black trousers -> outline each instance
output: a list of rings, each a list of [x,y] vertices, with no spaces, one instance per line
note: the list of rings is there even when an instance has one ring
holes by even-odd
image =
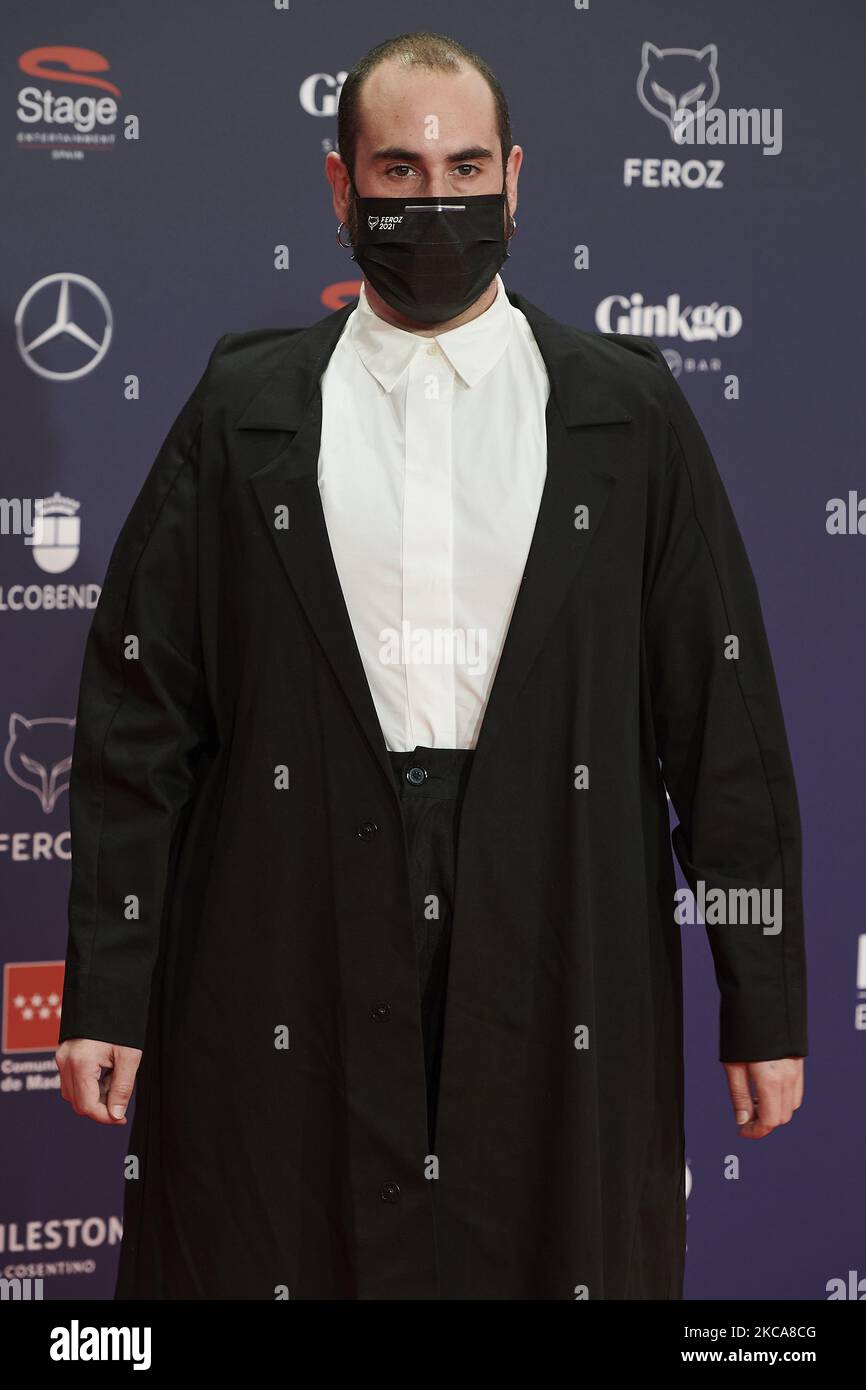
[[[434,1152],[436,1116],[456,881],[457,838],[460,811],[474,752],[469,749],[434,748],[418,745],[410,752],[389,753],[399,788],[408,852],[413,919],[417,950],[427,1089],[429,1152]]]

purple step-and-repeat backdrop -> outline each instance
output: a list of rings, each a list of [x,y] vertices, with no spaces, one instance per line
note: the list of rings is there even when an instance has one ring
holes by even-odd
[[[865,16],[855,1],[817,8],[804,0],[691,0],[564,0],[353,4],[348,0],[161,0],[151,5],[14,1],[3,7],[0,130],[5,232],[2,367],[4,430],[0,575],[2,769],[0,776],[3,989],[0,1118],[3,1134],[0,1276],[42,1276],[47,1298],[110,1298],[120,1235],[126,1136],[79,1118],[61,1100],[54,1058],[62,982],[70,853],[67,778],[83,644],[113,542],[162,440],[222,332],[311,322],[358,294],[357,267],[337,244],[323,157],[336,146],[336,107],[343,76],[374,43],[419,27],[455,36],[490,62],[510,98],[514,138],[524,149],[516,239],[503,278],[551,315],[583,327],[654,335],[702,422],[728,489],[757,575],[797,772],[804,831],[811,1020],[805,1103],[790,1125],[760,1142],[739,1140],[717,1054],[717,994],[703,926],[685,926],[689,1298],[866,1299],[864,1052],[866,1048],[866,924],[863,917],[864,626],[863,586],[866,528],[861,362],[856,346],[863,223],[861,81]],[[705,107],[685,143],[675,113],[697,71]],[[35,531],[15,513],[16,499],[34,501]]]

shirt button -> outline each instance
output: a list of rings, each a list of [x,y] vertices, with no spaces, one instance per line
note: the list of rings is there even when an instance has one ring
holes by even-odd
[[[406,780],[415,785],[420,785],[426,780],[427,776],[426,770],[419,766],[411,766],[406,773]]]
[[[435,356],[438,352],[438,348],[436,344],[431,344],[427,349],[427,356]]]
[[[357,831],[358,836],[363,839],[369,839],[377,832],[378,828],[377,823],[370,821],[364,821],[359,824]]]
[[[381,1186],[379,1195],[382,1200],[389,1203],[395,1203],[398,1199],[400,1192],[400,1188],[398,1184],[393,1182],[386,1182]]]
[[[384,1002],[378,1004],[372,1009],[371,1014],[372,1018],[377,1021],[386,1021],[390,1018],[392,1010],[390,1004]]]

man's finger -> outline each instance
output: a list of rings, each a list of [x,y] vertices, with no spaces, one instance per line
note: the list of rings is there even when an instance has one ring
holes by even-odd
[[[107,1105],[108,1111],[115,1121],[120,1121],[124,1117],[133,1092],[140,1053],[128,1048],[120,1048],[115,1051],[114,1065],[108,1077]]]
[[[67,1067],[65,1058],[63,1063],[59,1062],[55,1054],[55,1062],[58,1068],[60,1074],[61,1084],[60,1090],[62,1099],[68,1103],[72,1104],[72,1096],[70,1084],[70,1073]]]
[[[798,1069],[794,1084],[794,1110],[798,1109],[802,1105],[804,1094],[804,1067],[802,1064]]]
[[[104,1124],[113,1124],[102,1098],[100,1082],[100,1073],[102,1065],[108,1065],[110,1061],[110,1048],[105,1056],[92,1052],[85,1055],[72,1055],[67,1065],[67,1069],[71,1074],[71,1085],[73,1096],[73,1107],[76,1113]]]
[[[730,1063],[725,1066],[727,1080],[736,1122],[740,1126],[746,1123],[752,1118],[754,1107],[749,1080],[748,1063]]]
[[[762,1130],[762,1134],[754,1133],[749,1137],[761,1137],[791,1119],[791,1110],[786,1104],[786,1077],[783,1068],[774,1068],[772,1063],[764,1063],[752,1069],[751,1078],[754,1084],[756,1096],[756,1127]]]

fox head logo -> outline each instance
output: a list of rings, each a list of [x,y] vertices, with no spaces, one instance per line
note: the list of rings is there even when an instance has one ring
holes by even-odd
[[[698,101],[703,102],[705,111],[714,106],[719,94],[719,81],[717,71],[718,52],[716,44],[708,44],[702,50],[680,49],[661,49],[646,41],[642,49],[642,64],[637,83],[637,93],[642,104],[653,116],[664,121],[674,139],[687,123],[694,120]]]
[[[380,219],[378,215],[368,215],[368,228],[372,230],[378,225]]]
[[[68,788],[72,757],[71,746],[75,719],[53,718],[28,719],[17,713],[12,713],[9,722],[9,738],[4,755],[4,765],[11,778],[21,786],[29,790],[39,798],[43,810],[47,815],[52,812],[61,793]]]

